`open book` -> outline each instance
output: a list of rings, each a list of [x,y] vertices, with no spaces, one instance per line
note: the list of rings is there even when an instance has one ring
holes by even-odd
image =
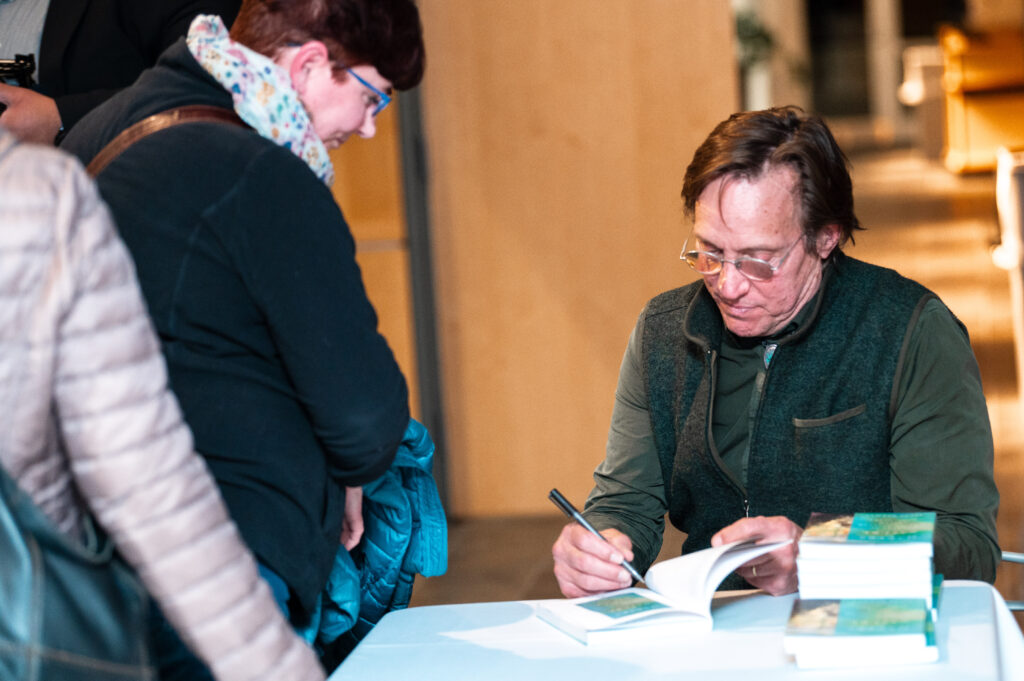
[[[733,571],[753,558],[785,546],[790,540],[761,544],[749,540],[706,549],[656,563],[645,574],[644,580],[649,588],[630,588],[582,598],[541,601],[536,608],[538,617],[586,644],[634,638],[633,632],[642,638],[667,634],[694,628],[708,630],[712,627],[711,600],[719,584]]]

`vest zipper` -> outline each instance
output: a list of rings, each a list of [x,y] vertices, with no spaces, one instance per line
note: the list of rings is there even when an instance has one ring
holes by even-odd
[[[708,372],[710,376],[710,390],[706,418],[706,440],[710,451],[717,467],[739,494],[741,498],[745,517],[750,517],[749,508],[749,499],[745,487],[736,479],[732,473],[723,463],[720,455],[714,442],[712,430],[714,397],[717,384],[717,354],[712,348],[705,348],[705,355],[708,366]]]
[[[759,371],[755,378],[754,391],[754,397],[748,415],[749,422],[748,433],[748,452],[747,462],[749,474],[749,460],[755,438],[755,433],[763,403],[763,398],[773,359],[779,344],[762,341],[762,353],[764,368],[763,372]]]
[[[747,457],[746,463],[748,476],[753,444],[755,442],[756,428],[759,421],[759,416],[763,403],[763,397],[773,359],[779,344],[762,341],[762,359],[764,368],[763,372],[759,371],[755,379],[753,399],[748,414],[749,423],[748,430]],[[744,498],[745,516],[750,518],[749,509],[749,499]]]

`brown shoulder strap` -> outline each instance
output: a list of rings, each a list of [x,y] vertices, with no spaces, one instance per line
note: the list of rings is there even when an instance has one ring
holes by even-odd
[[[141,139],[153,133],[166,128],[189,122],[221,122],[247,127],[233,110],[217,106],[203,105],[189,105],[170,109],[150,116],[125,129],[119,134],[93,158],[86,169],[90,176],[96,177],[104,170],[106,166],[130,146]]]

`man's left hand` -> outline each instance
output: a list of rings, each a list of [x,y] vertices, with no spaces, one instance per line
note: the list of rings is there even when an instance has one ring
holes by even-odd
[[[775,516],[769,517],[759,516],[739,520],[716,533],[711,540],[711,546],[717,546],[735,541],[756,538],[760,539],[759,543],[767,543],[789,539],[794,541],[770,553],[758,556],[735,571],[754,586],[776,596],[795,592],[798,586],[796,565],[797,547],[796,541],[802,535],[802,528],[783,516]]]

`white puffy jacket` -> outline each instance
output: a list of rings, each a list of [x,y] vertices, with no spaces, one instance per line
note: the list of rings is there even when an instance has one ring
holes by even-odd
[[[139,290],[130,257],[115,233],[108,211],[77,161],[54,149],[20,144],[0,128],[0,463],[55,523],[68,533],[75,533],[86,505],[113,539],[124,557],[133,565],[171,623],[220,681],[322,679],[324,674],[311,650],[295,635],[279,611],[228,514],[203,460],[193,452],[191,435],[166,384],[166,369]]]

